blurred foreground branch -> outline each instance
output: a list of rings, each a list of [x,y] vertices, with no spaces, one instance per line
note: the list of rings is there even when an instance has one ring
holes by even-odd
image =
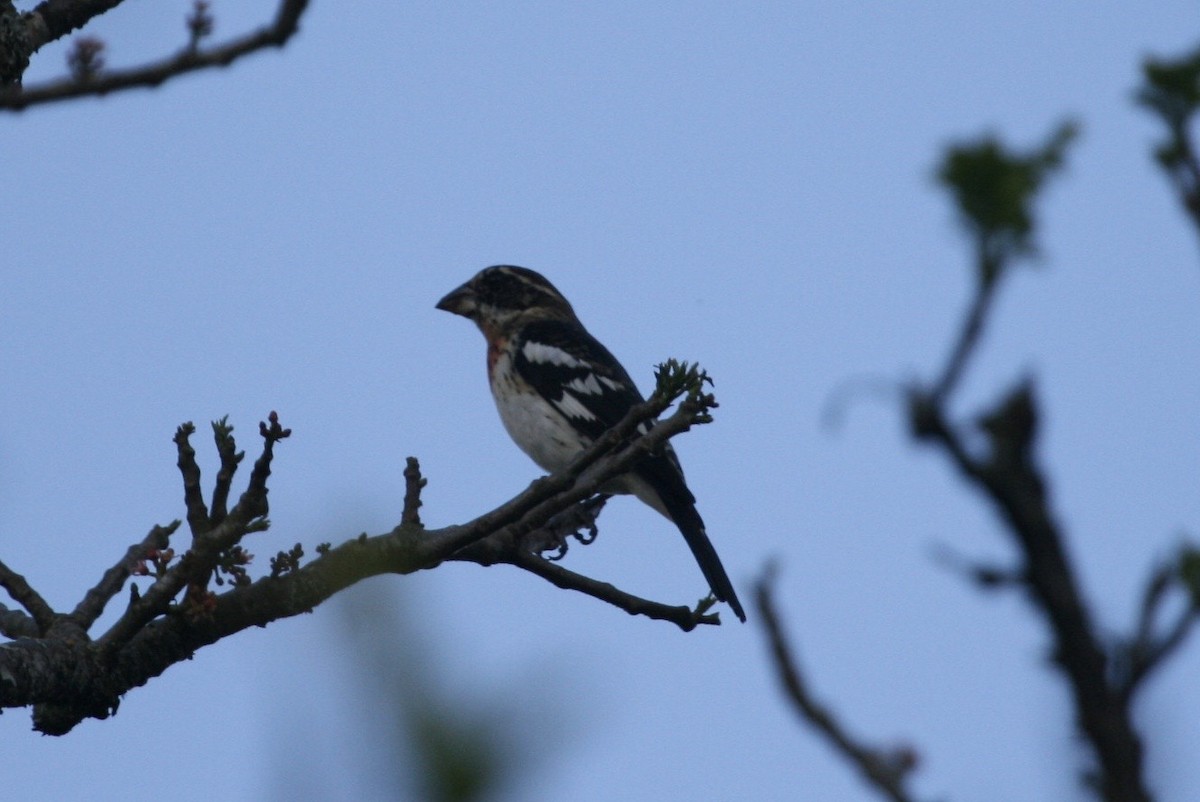
[[[817,701],[810,691],[779,619],[774,599],[775,568],[769,564],[756,584],[756,606],[769,643],[772,663],[789,700],[799,716],[810,726],[825,738],[832,748],[850,763],[879,795],[894,802],[911,802],[915,799],[905,786],[917,762],[916,753],[910,748],[904,747],[887,750],[869,747],[848,732],[832,711]]]
[[[1175,189],[1182,205],[1196,227],[1200,231],[1200,161],[1193,141],[1192,132],[1196,115],[1200,108],[1200,47],[1192,52],[1176,59],[1147,59],[1143,66],[1143,83],[1136,95],[1137,102],[1160,119],[1167,131],[1166,138],[1155,147],[1154,156]]]
[[[927,388],[912,386],[907,403],[912,436],[941,450],[962,477],[993,505],[1019,553],[1021,563],[996,587],[1022,587],[1051,630],[1053,660],[1070,685],[1078,729],[1095,756],[1095,767],[1084,772],[1085,783],[1109,802],[1146,802],[1151,798],[1143,780],[1143,745],[1131,718],[1130,701],[1137,682],[1128,670],[1121,681],[1112,669],[1115,653],[1107,650],[1098,632],[1067,551],[1065,535],[1052,504],[1045,475],[1035,456],[1039,413],[1033,381],[1023,379],[992,408],[977,413],[969,424],[954,424],[949,410],[957,383],[984,328],[997,282],[1023,257],[1035,252],[1033,203],[1044,180],[1059,168],[1074,128],[1065,124],[1041,147],[1027,154],[1013,153],[991,138],[950,148],[938,177],[955,198],[964,223],[974,244],[977,264],[975,297],[941,378]],[[1138,648],[1138,665],[1147,669],[1164,658],[1183,635],[1174,638],[1149,637],[1160,649]]]

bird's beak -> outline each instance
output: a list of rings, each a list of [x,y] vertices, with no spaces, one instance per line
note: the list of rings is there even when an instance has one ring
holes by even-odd
[[[436,305],[437,309],[470,318],[477,308],[475,292],[468,284],[464,284],[443,297]]]

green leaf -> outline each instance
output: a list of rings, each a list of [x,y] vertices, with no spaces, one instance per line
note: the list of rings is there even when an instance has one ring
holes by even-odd
[[[937,173],[937,179],[951,193],[963,223],[977,243],[980,255],[980,279],[984,284],[995,280],[1002,269],[1016,257],[1036,253],[1034,234],[1036,223],[1032,204],[1048,177],[1062,168],[1067,147],[1078,134],[1077,125],[1067,121],[1056,128],[1040,147],[1025,153],[1011,150],[992,135],[948,147]]]

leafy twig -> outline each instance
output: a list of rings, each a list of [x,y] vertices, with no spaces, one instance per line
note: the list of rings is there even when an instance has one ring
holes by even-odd
[[[1142,774],[1142,745],[1131,719],[1128,695],[1112,683],[1109,658],[1099,641],[1067,552],[1062,529],[1051,509],[1044,474],[1033,453],[1038,417],[1032,381],[1024,380],[987,414],[977,416],[976,423],[988,446],[978,455],[968,449],[958,428],[950,422],[947,407],[986,321],[996,283],[1017,259],[1035,252],[1032,204],[1044,179],[1061,165],[1065,147],[1074,135],[1074,128],[1065,124],[1040,148],[1027,155],[1013,154],[993,139],[951,150],[939,175],[953,195],[976,252],[978,281],[972,307],[940,378],[930,389],[912,388],[908,403],[913,436],[942,449],[963,477],[993,504],[1021,553],[1022,565],[1005,576],[1027,588],[1034,604],[1047,621],[1054,639],[1054,660],[1070,683],[1079,728],[1095,753],[1099,770],[1084,777],[1109,802],[1149,802]]]
[[[1147,59],[1143,66],[1143,85],[1136,94],[1137,102],[1159,117],[1167,129],[1167,137],[1155,147],[1154,156],[1177,191],[1181,203],[1195,225],[1200,229],[1200,161],[1191,134],[1195,116],[1200,110],[1200,47],[1192,52],[1176,59]]]

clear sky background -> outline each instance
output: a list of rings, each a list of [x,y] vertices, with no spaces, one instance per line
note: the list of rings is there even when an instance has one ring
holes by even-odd
[[[864,737],[914,746],[922,760],[915,787],[927,798],[992,801],[1082,799],[1065,685],[1048,670],[1044,625],[1014,593],[984,596],[932,559],[938,545],[1003,564],[1012,553],[992,515],[939,457],[910,443],[896,396],[857,396],[832,429],[822,414],[848,380],[884,387],[932,375],[944,358],[971,288],[967,245],[931,175],[944,144],[990,131],[1028,147],[1070,115],[1084,131],[1042,202],[1042,261],[1010,276],[956,412],[966,416],[1029,373],[1036,378],[1046,422],[1039,450],[1096,616],[1114,632],[1128,631],[1147,571],[1200,523],[1200,248],[1148,153],[1159,132],[1131,100],[1143,56],[1179,53],[1200,41],[1196,2],[565,3],[317,2],[288,49],[149,90],[1,116],[4,282],[0,310],[0,555],[58,606],[69,608],[132,541],[184,513],[171,433],[191,419],[207,480],[216,466],[205,425],[226,413],[253,452],[257,422],[275,408],[295,435],[281,446],[272,479],[272,531],[247,541],[260,575],[276,550],[388,530],[400,517],[404,456],[418,455],[428,479],[423,516],[431,527],[467,520],[522,490],[539,471],[504,435],[485,384],[483,338],[467,323],[432,308],[439,297],[488,263],[518,263],[546,273],[646,390],[656,361],[696,359],[716,378],[717,421],[675,441],[711,533],[744,600],[769,557],[782,565],[778,599],[814,688]],[[0,716],[7,799],[385,799],[388,773],[403,764],[347,620],[380,642],[399,630],[444,692],[503,721],[529,766],[506,800],[858,800],[872,797],[781,702],[757,621],[683,634],[508,569],[453,565],[417,576],[373,579],[347,603],[227,639],[127,696],[114,720],[85,722],[64,739],[35,735],[21,710]],[[571,552],[568,565],[665,603],[692,603],[706,588],[680,536],[656,514],[627,498],[606,509],[598,543]],[[1200,799],[1198,645],[1189,643],[1138,704],[1151,782],[1164,801]],[[184,42],[183,0],[130,0],[92,26],[115,66],[159,56]],[[216,0],[217,39],[265,21],[274,2]],[[28,83],[64,72],[64,45],[37,55]],[[361,613],[381,599],[396,618]]]

